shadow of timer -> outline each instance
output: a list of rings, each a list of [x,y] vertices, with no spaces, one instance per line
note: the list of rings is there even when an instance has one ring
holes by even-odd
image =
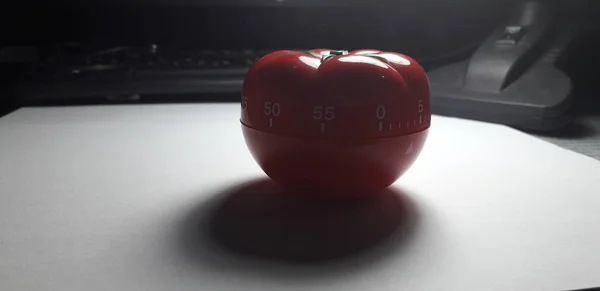
[[[389,186],[408,170],[418,156],[426,140],[431,118],[429,84],[425,71],[414,59],[401,54],[374,50],[340,51],[325,49],[316,49],[309,51],[295,51],[287,50],[271,53],[258,60],[249,70],[243,84],[241,122],[246,143],[255,160],[271,179],[287,188],[319,196],[336,197],[358,196],[377,192]]]

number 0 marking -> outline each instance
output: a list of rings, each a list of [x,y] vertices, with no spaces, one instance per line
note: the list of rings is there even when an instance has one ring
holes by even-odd
[[[385,118],[386,114],[386,110],[385,106],[381,105],[380,104],[377,108],[376,113],[376,117],[381,120],[381,119]]]

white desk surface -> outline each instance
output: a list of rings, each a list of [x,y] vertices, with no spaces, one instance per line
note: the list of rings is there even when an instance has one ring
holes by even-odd
[[[336,207],[328,205],[329,218],[316,224],[309,210],[304,225],[301,210],[292,221],[287,213],[262,214],[260,210],[280,207],[269,203],[280,198],[267,195],[250,204],[253,198],[222,194],[225,189],[265,177],[245,147],[238,120],[239,106],[234,104],[114,106],[21,109],[0,120],[0,290],[144,290],[263,290],[561,290],[600,286],[600,162],[503,126],[435,116],[426,146],[413,168],[392,187],[412,206],[410,230],[381,238],[365,251],[330,261],[296,263],[276,259],[278,248],[303,250],[295,231],[309,237],[313,228],[319,230],[306,240],[318,255],[320,247],[335,249],[331,243],[352,245],[362,234],[343,233],[349,237],[337,238],[339,221],[355,221],[359,232],[359,222],[391,225],[379,212],[401,211],[398,198],[392,195],[378,205],[383,211],[368,209],[340,210],[342,220],[336,218]],[[240,205],[228,208],[229,224],[239,228],[220,231],[247,238],[236,243],[251,249],[270,242],[265,238],[277,240],[280,245],[265,247],[276,255],[242,255],[204,233],[206,226],[221,218],[213,212],[229,198]],[[270,236],[260,229],[261,220],[279,233]],[[290,224],[274,226],[280,220]],[[240,226],[250,232],[241,235]],[[236,214],[247,220],[235,221]]]

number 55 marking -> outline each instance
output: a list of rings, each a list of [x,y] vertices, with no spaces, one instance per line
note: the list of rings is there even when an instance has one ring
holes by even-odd
[[[313,109],[313,114],[312,116],[314,120],[323,120],[323,119],[327,120],[331,120],[335,119],[335,117],[334,106],[314,106]]]

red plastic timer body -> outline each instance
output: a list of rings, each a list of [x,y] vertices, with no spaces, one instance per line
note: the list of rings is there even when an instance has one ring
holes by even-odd
[[[253,156],[264,172],[276,182],[290,188],[306,190],[319,190],[303,192],[342,196],[372,193],[389,186],[408,170],[419,154],[425,142],[430,124],[430,96],[428,79],[422,67],[414,59],[401,54],[374,50],[340,51],[325,49],[316,49],[309,51],[293,51],[287,50],[271,53],[258,60],[249,70],[243,83],[241,122],[246,143]]]

